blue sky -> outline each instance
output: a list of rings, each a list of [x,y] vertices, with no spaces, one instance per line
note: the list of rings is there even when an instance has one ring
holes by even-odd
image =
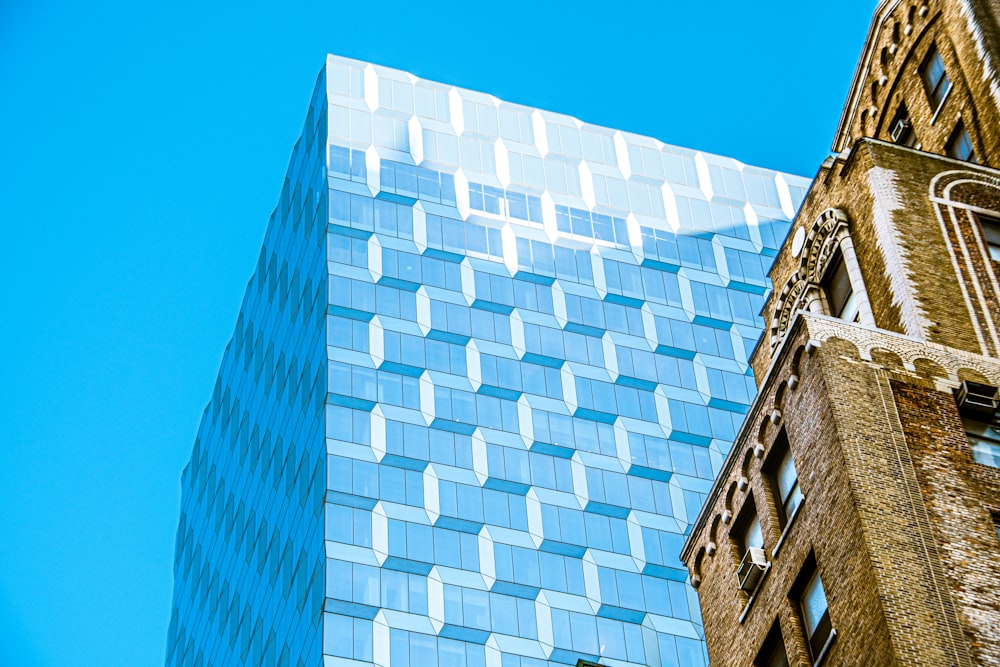
[[[800,0],[691,2],[541,3],[360,2],[234,3],[0,0],[0,313],[0,665],[162,666],[170,603],[174,535],[179,509],[179,480],[225,347],[317,75],[327,52],[371,61],[673,143],[736,157],[744,162],[812,176],[827,153],[876,0],[804,3]]]

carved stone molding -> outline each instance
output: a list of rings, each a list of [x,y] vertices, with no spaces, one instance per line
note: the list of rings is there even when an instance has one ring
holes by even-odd
[[[848,232],[848,219],[846,213],[839,209],[831,208],[824,211],[817,219],[807,234],[802,257],[802,266],[799,272],[808,282],[818,283],[822,278],[830,259],[835,252],[841,240]]]
[[[940,366],[948,375],[946,379],[958,381],[957,370],[966,369],[977,372],[994,383],[1000,383],[1000,360],[919,340],[911,337],[880,331],[873,331],[867,328],[825,316],[807,315],[807,325],[810,338],[823,342],[836,338],[849,342],[855,346],[861,359],[870,361],[874,350],[882,350],[895,354],[906,367],[913,367],[917,361],[925,360]]]
[[[818,284],[822,279],[830,260],[844,238],[849,235],[849,223],[847,215],[841,209],[829,208],[820,214],[807,233],[801,257],[800,268],[789,278],[778,297],[769,330],[772,353],[782,341],[795,313],[807,306],[807,300],[812,288],[819,289]]]
[[[772,354],[784,337],[794,313],[801,309],[804,303],[809,284],[801,278],[799,272],[796,272],[785,285],[778,297],[770,326],[770,342]]]

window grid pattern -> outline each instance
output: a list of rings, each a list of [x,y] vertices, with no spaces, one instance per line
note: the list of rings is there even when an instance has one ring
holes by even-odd
[[[265,299],[261,316],[275,318],[273,300],[281,293],[318,293],[320,315],[271,342],[253,330],[253,351],[236,355],[258,384],[281,383],[319,401],[318,467],[307,467],[288,444],[250,445],[249,459],[280,450],[283,469],[297,472],[277,486],[287,495],[319,493],[307,530],[323,535],[304,546],[259,532],[266,549],[250,560],[278,582],[307,554],[308,630],[285,631],[288,621],[269,616],[257,636],[254,613],[229,615],[239,583],[232,581],[202,640],[189,641],[188,610],[178,612],[173,664],[285,664],[282,650],[316,649],[287,664],[414,665],[551,667],[602,656],[624,666],[706,665],[696,597],[678,557],[685,531],[696,515],[753,396],[746,358],[761,329],[757,313],[767,286],[761,275],[808,181],[757,169],[745,175],[739,163],[579,124],[564,116],[510,107],[484,95],[413,80],[396,72],[330,56],[319,102],[331,118],[320,161],[305,171],[321,185],[318,197],[292,183],[282,203],[292,220],[327,209],[326,237],[295,241],[318,249],[319,278],[303,268],[306,254],[293,243],[273,243],[290,258],[268,257],[258,272]],[[301,440],[303,431],[266,400],[246,398],[242,404],[292,431],[281,441]],[[224,622],[236,646],[248,645],[246,659],[219,652],[199,654]],[[706,200],[699,183],[701,159],[719,167],[719,194]],[[308,328],[325,348],[315,366],[296,336]],[[601,175],[613,196],[596,196],[587,174]],[[684,208],[664,205],[667,190],[683,193]],[[200,465],[217,488],[223,471]],[[267,527],[287,525],[268,516]]]
[[[761,329],[757,314],[768,286],[766,272],[788,218],[776,173],[755,169],[745,175],[738,163],[710,156],[711,200],[698,187],[697,153],[665,151],[657,142],[583,128],[570,119],[530,110],[512,114],[489,98],[459,90],[462,123],[451,123],[460,154],[454,164],[494,178],[473,177],[454,205],[419,185],[423,167],[402,168],[397,152],[380,153],[382,183],[368,182],[374,197],[331,180],[331,202],[350,196],[350,208],[331,205],[332,223],[366,233],[367,254],[340,240],[330,270],[330,395],[327,406],[327,613],[342,629],[326,636],[325,654],[376,665],[558,665],[602,656],[625,665],[704,665],[697,601],[678,558],[685,528],[694,518],[755,392],[745,359]],[[380,216],[404,222],[405,235],[367,222],[381,199],[412,207],[412,213]],[[506,186],[479,144],[510,156],[510,178],[533,194]],[[583,160],[608,188],[588,205],[578,176]],[[539,642],[537,649],[519,655],[508,641],[499,652],[488,639],[495,635]],[[667,188],[683,194],[678,219],[663,203]],[[443,166],[424,180],[438,184],[462,182]],[[392,316],[379,302],[381,285],[400,291],[391,297]],[[395,189],[386,189],[386,160],[394,160]],[[405,575],[391,601],[379,591]],[[657,617],[670,618],[672,633],[657,631]],[[761,225],[748,223],[747,209],[756,209]],[[424,128],[449,133],[440,121]]]
[[[352,237],[327,235],[327,167],[347,182],[365,177],[363,153],[345,150],[327,151],[325,91],[321,87],[313,97],[302,139],[297,145],[279,203],[272,216],[256,272],[249,285],[233,338],[226,348],[217,382],[199,428],[192,456],[183,476],[181,514],[175,550],[173,609],[168,632],[166,659],[167,666],[250,665],[320,665],[322,660],[324,466],[326,454],[322,427],[327,365],[323,331],[326,314],[327,251],[346,265],[365,265],[365,242]],[[362,537],[365,515],[343,517],[344,527]],[[341,82],[348,91],[355,80],[345,71]]]

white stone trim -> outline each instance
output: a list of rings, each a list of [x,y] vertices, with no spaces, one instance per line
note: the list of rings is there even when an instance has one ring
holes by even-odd
[[[845,229],[840,240],[840,252],[850,279],[851,285],[857,301],[859,322],[864,325],[874,327],[876,326],[870,301],[857,257],[852,238]]]
[[[985,46],[985,41],[981,28],[976,21],[973,9],[969,0],[961,0],[959,7],[960,13],[965,15],[968,33],[972,36],[978,58],[983,68],[983,80],[989,82],[989,89],[997,110],[1000,110],[1000,83],[998,79],[996,69]]]
[[[1000,334],[989,314],[989,308],[978,277],[971,262],[972,254],[963,237],[961,223],[957,211],[968,207],[950,198],[955,186],[972,184],[1000,190],[1000,180],[985,174],[967,170],[952,170],[939,173],[931,181],[929,192],[952,263],[976,336],[984,353],[990,354],[989,342],[992,342],[994,352],[1000,350]],[[979,308],[977,308],[965,279],[966,272],[974,290]],[[951,231],[958,240],[958,249],[949,242],[949,221]],[[996,293],[1000,295],[995,272],[989,274]],[[984,319],[988,331],[983,331],[978,311],[988,314]],[[960,249],[965,267],[964,272],[957,253]],[[988,257],[983,257],[990,271],[992,260]],[[981,243],[978,251],[981,256],[983,252]],[[978,239],[978,229],[974,229]],[[969,220],[973,227],[978,227]]]
[[[926,313],[918,302],[912,288],[911,278],[912,274],[907,257],[902,245],[903,239],[898,229],[893,223],[894,212],[905,208],[897,186],[897,175],[895,171],[877,166],[868,171],[870,189],[874,195],[873,217],[872,222],[876,233],[877,245],[882,255],[893,294],[893,303],[899,308],[902,326],[906,334],[925,339],[931,323]]]

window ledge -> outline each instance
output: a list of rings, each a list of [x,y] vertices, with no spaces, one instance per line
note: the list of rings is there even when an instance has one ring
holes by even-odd
[[[794,522],[800,512],[802,507],[806,499],[804,495],[787,521],[781,535],[774,548],[771,555],[772,559],[776,558],[787,537]]]
[[[813,667],[820,667],[824,663],[831,648],[837,636],[837,633],[835,629],[831,629],[830,635],[825,643],[813,665]]]
[[[954,83],[949,81],[949,86],[936,110],[934,112],[929,125],[933,126],[938,119],[954,87]]]
[[[760,591],[773,566],[769,563],[757,585],[740,615],[738,620],[742,625],[754,604]]]

